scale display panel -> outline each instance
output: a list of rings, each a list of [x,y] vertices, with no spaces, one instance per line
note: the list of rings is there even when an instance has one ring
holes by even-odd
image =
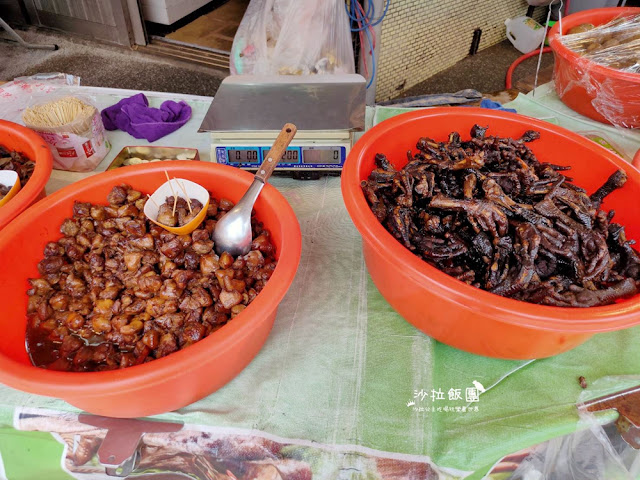
[[[288,147],[276,167],[276,168],[280,167],[281,168],[287,167],[291,168],[296,166],[300,164],[300,160],[301,156],[300,147]],[[261,147],[263,159],[267,157],[270,147]]]
[[[309,147],[302,147],[302,163],[308,165],[317,165],[323,167],[343,166],[345,158],[345,147],[317,146],[311,146]]]
[[[218,163],[221,163],[240,166],[246,166],[259,165],[262,161],[261,148],[257,147],[241,146],[239,147],[218,147],[216,153]]]
[[[318,146],[300,146],[288,147],[275,169],[309,169],[314,170],[341,169],[346,159],[347,149],[343,146],[333,146],[322,145]],[[215,146],[215,152],[216,162],[247,169],[257,168],[266,157],[271,146]]]

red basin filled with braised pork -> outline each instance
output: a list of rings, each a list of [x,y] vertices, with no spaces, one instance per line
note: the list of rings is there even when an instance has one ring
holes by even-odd
[[[2,306],[0,348],[0,382],[26,392],[61,398],[75,406],[95,414],[116,417],[137,417],[157,414],[183,407],[215,391],[236,376],[260,350],[272,327],[278,306],[294,278],[301,252],[301,235],[297,220],[289,204],[273,186],[266,185],[255,205],[256,218],[270,234],[278,265],[262,277],[258,294],[254,296],[243,281],[234,279],[230,260],[226,262],[211,249],[210,232],[216,221],[210,220],[188,238],[154,230],[154,237],[139,208],[116,198],[106,217],[112,223],[99,225],[97,219],[105,215],[102,206],[89,214],[88,207],[74,205],[74,201],[103,206],[114,187],[125,183],[144,195],[152,192],[166,181],[165,174],[199,183],[216,198],[237,202],[254,179],[251,174],[228,166],[198,162],[167,162],[123,168],[96,175],[61,189],[26,211],[0,232],[0,302]],[[131,352],[119,355],[116,363],[93,355],[91,365],[78,353],[51,363],[47,369],[34,366],[25,347],[25,335],[28,319],[52,330],[80,333],[69,341],[62,339],[64,348],[96,353],[90,334],[118,333],[112,341],[131,335],[137,346]],[[146,329],[156,320],[165,331],[174,314],[161,315],[165,301],[151,305],[149,292],[164,278],[163,288],[184,287],[184,293],[168,311],[175,312],[177,304],[192,313],[191,323],[183,314],[179,322],[192,325],[190,332],[174,333],[172,341],[186,348],[157,349],[163,338]],[[128,286],[111,276],[102,288],[89,290],[97,298],[87,311],[76,308],[71,314],[60,316],[60,311],[86,299],[74,293],[72,282],[87,290],[91,287],[90,275],[110,268],[116,273],[131,269],[132,283]],[[105,236],[119,235],[120,240],[134,239],[136,255],[124,255],[126,265],[110,265],[117,254],[94,254],[96,245],[82,240],[82,228],[95,243]],[[132,308],[142,300],[146,304],[116,326],[113,312],[123,313],[123,307]],[[176,263],[191,272],[188,277],[172,275],[162,268],[176,268]],[[62,270],[66,275],[63,291],[53,295],[46,291],[55,287]],[[28,282],[34,278],[47,278],[50,284],[44,286]],[[75,213],[83,218],[64,225],[62,238],[61,225]],[[56,371],[50,368],[86,370],[91,366],[104,371]],[[216,318],[226,315],[223,326],[212,328]],[[60,318],[65,325],[48,327],[46,323]],[[39,304],[38,294],[47,295],[47,304]],[[81,274],[84,260],[90,266],[88,273]],[[118,216],[125,216],[126,228],[119,225]],[[203,318],[208,307],[211,322],[207,324]],[[88,345],[77,350],[78,338]],[[128,295],[118,297],[117,291],[124,288]],[[201,286],[186,282],[197,277]],[[218,269],[204,274],[207,267]],[[164,267],[155,263],[164,258]],[[86,255],[78,254],[79,247]]]

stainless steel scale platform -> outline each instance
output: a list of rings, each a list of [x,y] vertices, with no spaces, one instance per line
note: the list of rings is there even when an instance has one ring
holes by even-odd
[[[231,76],[224,79],[198,131],[211,133],[211,160],[249,170],[257,168],[283,125],[289,121],[298,127],[298,133],[278,164],[276,171],[325,173],[340,172],[353,143],[353,133],[364,130],[365,122],[365,80],[360,74],[342,75],[288,76]]]

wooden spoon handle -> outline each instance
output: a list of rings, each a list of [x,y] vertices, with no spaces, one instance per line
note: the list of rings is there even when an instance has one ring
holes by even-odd
[[[288,146],[297,132],[297,127],[290,123],[285,124],[272,146],[258,170],[255,177],[266,183],[269,178],[275,169],[276,166],[284,154]]]

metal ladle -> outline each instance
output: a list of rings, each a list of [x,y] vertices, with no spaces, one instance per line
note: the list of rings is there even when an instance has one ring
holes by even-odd
[[[247,191],[234,207],[230,210],[216,223],[213,233],[213,239],[216,251],[219,255],[226,251],[232,256],[245,255],[250,251],[252,242],[251,213],[255,202],[259,194],[285,152],[287,147],[293,138],[297,130],[295,125],[287,122],[282,129],[255,175],[253,182]]]

